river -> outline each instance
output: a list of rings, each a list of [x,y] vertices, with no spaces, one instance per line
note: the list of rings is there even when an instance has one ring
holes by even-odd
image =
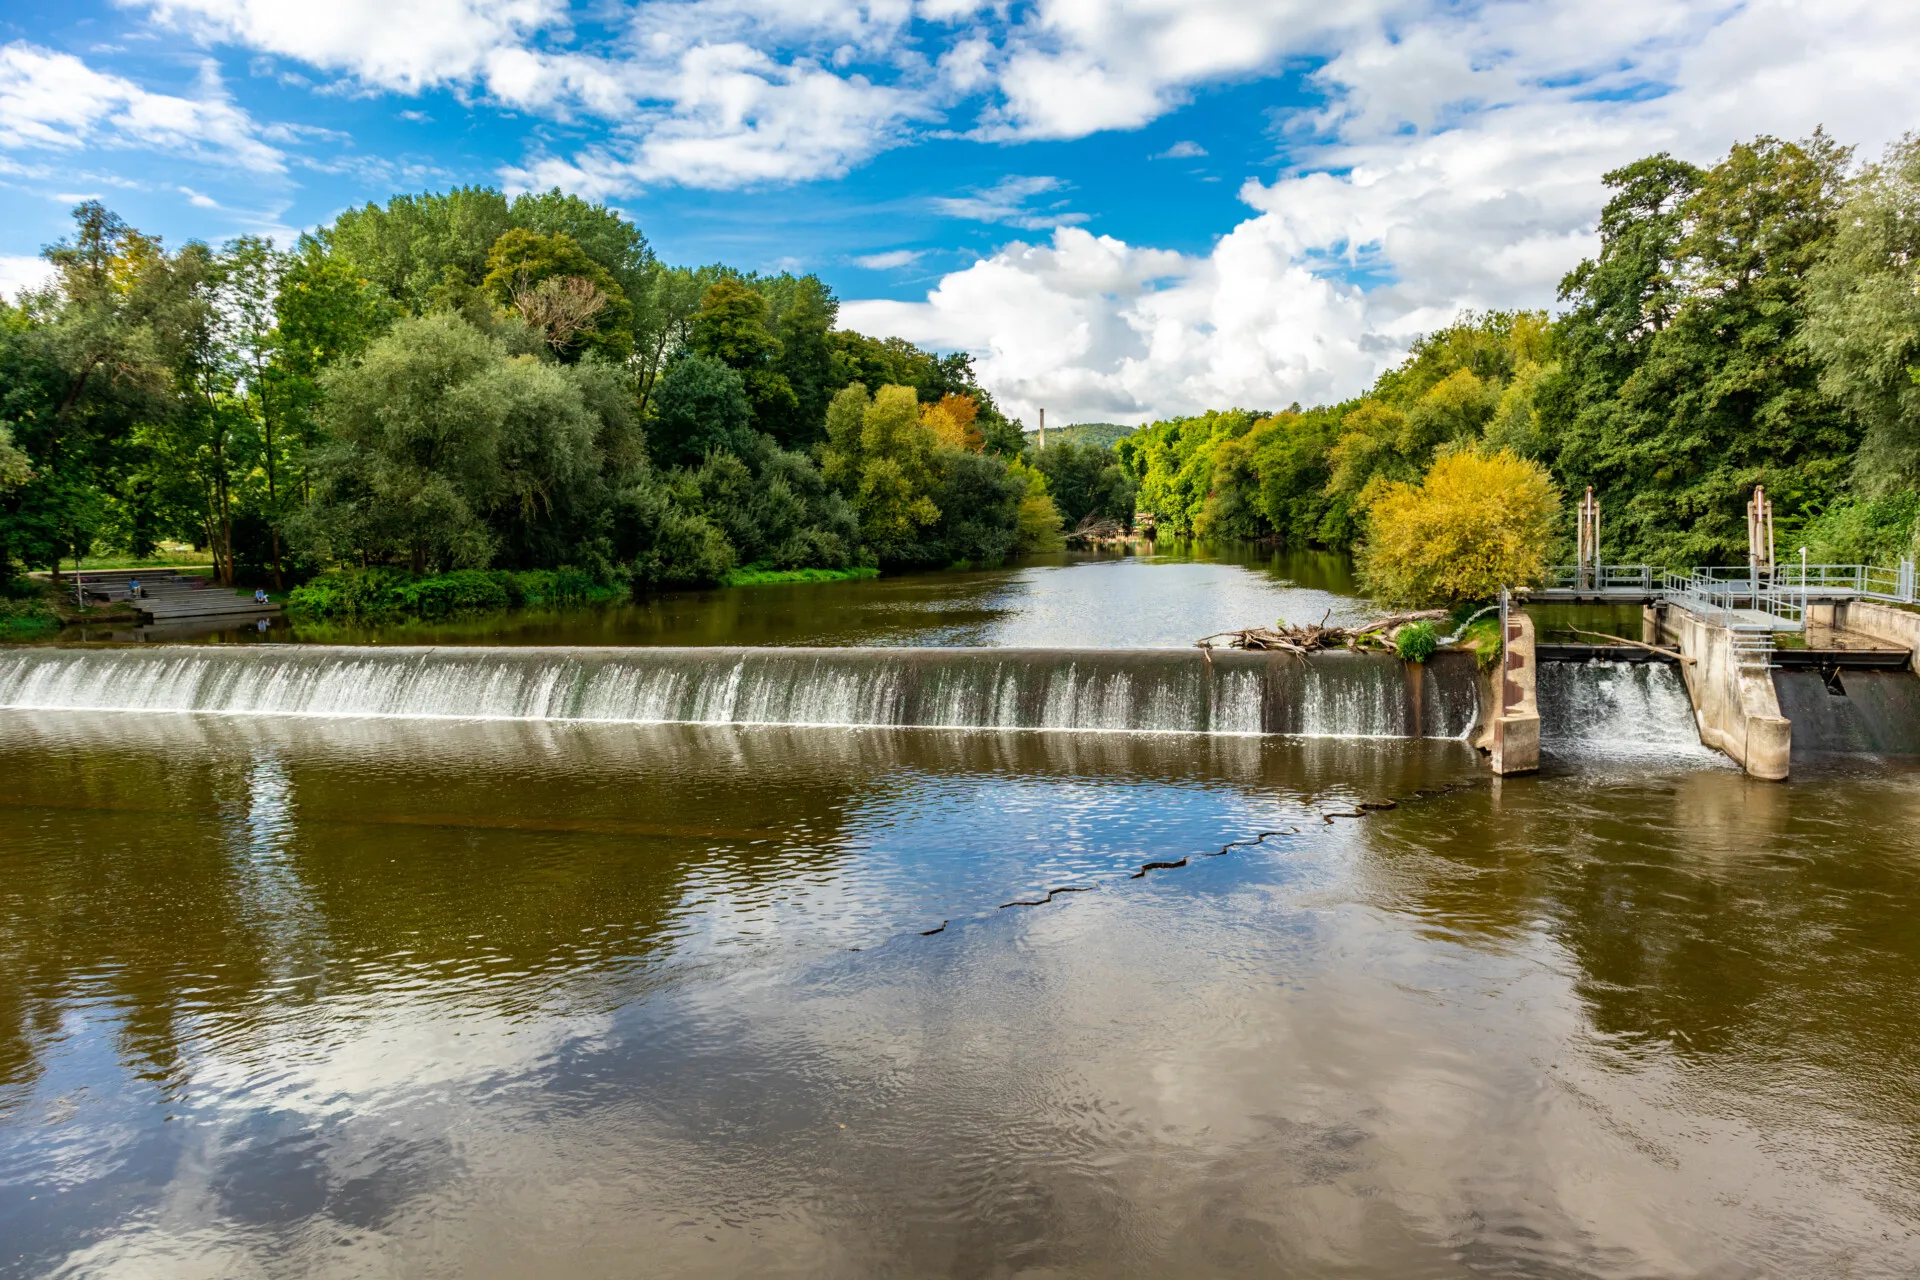
[[[1056,732],[51,710],[0,710],[0,1275],[789,1275],[1910,1276],[1920,1269],[1920,1013],[1920,766],[1838,758],[1778,784],[1753,781],[1674,731],[1672,693],[1644,668],[1578,692],[1607,712],[1554,731],[1540,777],[1496,780],[1460,740],[1210,733]],[[1270,566],[1186,560],[1015,571],[968,582],[889,636],[1084,644],[1072,574],[1133,574],[1146,603],[1213,573],[1221,614],[1139,624],[1137,644],[1316,602]],[[849,646],[886,630],[811,623],[760,638]]]

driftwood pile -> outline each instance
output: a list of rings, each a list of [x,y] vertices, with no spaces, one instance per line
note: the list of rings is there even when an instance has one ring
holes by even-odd
[[[1136,537],[1151,537],[1151,532],[1131,533],[1125,525],[1110,518],[1096,518],[1090,515],[1082,519],[1076,527],[1065,535],[1066,541],[1071,545],[1093,546],[1119,544],[1130,542]]]
[[[1355,627],[1326,626],[1330,611],[1316,624],[1290,626],[1283,623],[1278,629],[1261,627],[1227,631],[1204,637],[1196,643],[1203,649],[1218,647],[1214,642],[1224,640],[1227,648],[1264,651],[1277,650],[1305,654],[1313,651],[1341,648],[1356,650],[1368,648],[1392,649],[1399,630],[1410,623],[1435,621],[1449,616],[1445,610],[1427,610],[1392,615]]]

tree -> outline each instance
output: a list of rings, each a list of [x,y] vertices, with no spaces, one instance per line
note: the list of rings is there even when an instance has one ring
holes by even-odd
[[[975,425],[979,407],[971,396],[949,393],[936,402],[921,404],[920,409],[921,420],[932,432],[943,448],[979,453],[984,443],[984,436]]]
[[[1807,275],[1806,347],[1821,361],[1820,388],[1833,399],[1849,407],[1866,429],[1858,460],[1858,480],[1870,494],[1920,490],[1920,135],[1910,134],[1888,148],[1884,157],[1849,185],[1835,233]]]
[[[286,515],[281,488],[287,447],[276,304],[283,285],[288,260],[267,239],[241,236],[227,245],[220,262],[220,280],[215,303],[220,319],[219,341],[230,351],[234,376],[231,389],[254,420],[259,444],[257,455],[266,490],[262,512],[268,533],[270,561],[276,588],[284,586],[279,525]]]
[[[768,301],[769,327],[779,344],[779,354],[773,363],[773,371],[786,381],[794,396],[794,408],[787,420],[774,422],[772,434],[792,449],[816,443],[823,437],[826,406],[841,383],[835,381],[836,365],[830,336],[838,311],[838,301],[828,287],[815,276],[783,275],[754,282],[757,289]]]
[[[1032,454],[1032,467],[1045,477],[1047,491],[1068,528],[1073,528],[1089,517],[1111,519],[1127,525],[1132,521],[1134,502],[1133,487],[1111,449],[1095,444],[1064,441]]]
[[[1704,172],[1657,155],[1608,175],[1617,192],[1602,219],[1602,255],[1568,274],[1561,294],[1573,303],[1559,334],[1560,371],[1543,379],[1536,398],[1556,470],[1571,488],[1591,484],[1609,511],[1617,556],[1678,566],[1736,560],[1745,554],[1744,505],[1754,485],[1765,484],[1784,523],[1820,510],[1842,491],[1858,433],[1851,417],[1820,388],[1820,368],[1800,332],[1807,278],[1834,229],[1846,152],[1819,133],[1801,144],[1763,137],[1734,147],[1723,162]]]
[[[1492,599],[1503,586],[1524,586],[1539,582],[1556,528],[1561,499],[1544,467],[1504,451],[1486,453],[1466,447],[1442,454],[1419,483],[1388,482],[1376,487],[1367,505],[1367,530],[1359,561],[1362,584],[1371,595],[1390,604],[1433,605]]]
[[[370,203],[359,209],[346,211],[315,235],[319,243],[357,278],[365,279],[408,311],[418,315],[432,309],[436,294],[451,283],[472,288],[487,274],[487,254],[512,224],[507,200],[497,189],[462,186],[446,193],[393,196],[384,207]]]
[[[273,300],[276,338],[270,376],[283,430],[286,459],[293,476],[295,505],[303,505],[312,497],[305,459],[322,441],[318,414],[321,398],[319,378],[324,370],[357,356],[401,314],[400,306],[341,257],[329,254],[319,239],[303,235],[282,265]]]
[[[806,442],[797,422],[799,402],[790,383],[777,367],[785,348],[769,329],[766,299],[740,279],[728,276],[716,280],[706,291],[689,330],[689,348],[698,355],[718,361],[739,374],[751,408],[755,428],[788,445]]]
[[[1047,477],[1037,469],[1016,461],[1006,466],[1007,473],[1025,486],[1017,508],[1015,536],[1010,548],[1014,554],[1052,553],[1065,549],[1065,540],[1062,534],[1063,517],[1050,494]]]
[[[1034,472],[1015,473],[1003,460],[986,455],[951,450],[940,453],[937,485],[931,503],[941,513],[935,532],[936,546],[921,554],[928,560],[978,567],[997,567],[1017,548],[1024,522],[1037,542],[1058,538],[1058,515],[1044,494],[1044,484]],[[1023,509],[1030,497],[1029,477],[1039,482],[1037,493],[1031,494],[1034,506]]]
[[[686,346],[692,323],[710,281],[706,272],[663,267],[649,276],[644,290],[634,296],[636,357],[639,365],[639,401],[643,418],[647,412],[657,382],[671,359]]]
[[[357,361],[326,372],[324,424],[331,438],[314,459],[315,501],[289,529],[314,559],[405,560],[416,574],[432,569],[487,567],[498,559],[517,567],[545,567],[594,559],[593,538],[613,496],[606,482],[606,450],[632,430],[630,422],[607,420],[622,398],[608,395],[607,370],[590,360],[571,367],[509,353],[502,343],[449,314],[401,320]]]
[[[855,383],[841,390],[829,405],[826,423],[828,439],[822,453],[823,476],[847,495],[859,517],[861,541],[884,563],[926,562],[930,555],[922,543],[923,532],[942,518],[931,493],[940,479],[935,466],[937,441],[919,419],[917,395],[911,386],[884,386],[870,399],[864,385]]]
[[[712,450],[721,449],[738,452],[752,447],[752,409],[743,380],[737,372],[707,355],[689,354],[672,363],[654,395],[655,418],[649,428],[649,446],[655,463],[662,467],[697,465]]]
[[[589,259],[608,272],[624,297],[630,300],[646,292],[661,268],[641,230],[605,204],[584,200],[555,188],[545,192],[527,192],[514,197],[506,213],[510,226],[544,236],[563,235],[572,240]]]
[[[480,285],[497,306],[511,310],[541,335],[556,355],[571,362],[589,350],[616,364],[633,354],[632,310],[612,273],[585,253],[579,243],[566,233],[541,234],[518,227],[504,232],[489,250],[486,262],[488,270]]]

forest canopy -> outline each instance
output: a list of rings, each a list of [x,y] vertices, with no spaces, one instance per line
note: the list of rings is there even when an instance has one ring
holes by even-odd
[[[106,547],[139,556],[172,539],[210,549],[218,576],[285,583],[321,573],[558,572],[622,589],[721,581],[734,574],[988,564],[1059,545],[1064,528],[1131,523],[1137,506],[1173,535],[1260,540],[1354,552],[1383,595],[1445,597],[1466,590],[1432,560],[1436,550],[1522,576],[1567,554],[1567,495],[1592,487],[1605,513],[1604,557],[1680,568],[1745,558],[1744,504],[1756,484],[1771,494],[1783,548],[1805,543],[1814,561],[1887,563],[1920,552],[1920,139],[1907,136],[1870,164],[1821,133],[1800,141],[1756,137],[1705,168],[1662,152],[1607,173],[1594,253],[1560,281],[1558,311],[1469,312],[1419,340],[1361,396],[1333,405],[1223,410],[1052,440],[1046,449],[1002,413],[965,356],[838,328],[839,301],[818,277],[663,264],[639,229],[613,209],[556,191],[509,196],[485,187],[403,196],[349,211],[286,249],[255,238],[167,247],[91,200],[75,208],[72,234],[46,251],[53,281],[0,306],[0,576]],[[1485,524],[1489,503],[1523,513],[1498,529]]]
[[[285,582],[324,572],[576,571],[597,582],[637,587],[719,581],[732,573],[997,563],[1022,550],[1058,546],[1059,520],[1042,475],[1017,463],[1023,437],[974,378],[970,358],[837,329],[838,300],[818,277],[667,266],[621,214],[557,191],[508,197],[490,188],[461,188],[352,209],[284,251],[258,238],[168,248],[91,200],[76,208],[73,234],[46,252],[55,280],[0,307],[0,566],[49,567],[101,547],[140,557],[175,538],[211,550],[216,576]],[[845,404],[855,428],[834,434],[831,406]],[[366,593],[320,593],[349,603]]]
[[[1567,273],[1558,291],[1563,310],[1471,313],[1414,343],[1408,356],[1354,401],[1282,412],[1227,410],[1155,422],[1118,441],[1113,452],[1160,525],[1178,532],[1357,550],[1366,564],[1370,544],[1405,546],[1410,495],[1461,451],[1533,461],[1563,494],[1593,489],[1606,514],[1604,558],[1672,567],[1745,561],[1745,504],[1757,484],[1773,498],[1782,550],[1805,543],[1814,562],[1887,564],[1920,553],[1920,137],[1905,137],[1876,162],[1850,171],[1851,152],[1821,133],[1800,142],[1758,137],[1706,169],[1659,153],[1604,175],[1611,197],[1598,215],[1599,252]],[[1570,542],[1565,503],[1547,528],[1548,551],[1565,557]],[[1515,500],[1532,511],[1539,495],[1514,472]]]

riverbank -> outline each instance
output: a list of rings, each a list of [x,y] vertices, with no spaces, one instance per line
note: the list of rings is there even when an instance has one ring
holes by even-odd
[[[108,605],[76,606],[70,578],[58,584],[40,578],[17,576],[8,583],[5,594],[0,594],[0,642],[24,641],[45,638],[70,626],[101,626],[132,625],[139,621],[139,613],[124,602]]]

